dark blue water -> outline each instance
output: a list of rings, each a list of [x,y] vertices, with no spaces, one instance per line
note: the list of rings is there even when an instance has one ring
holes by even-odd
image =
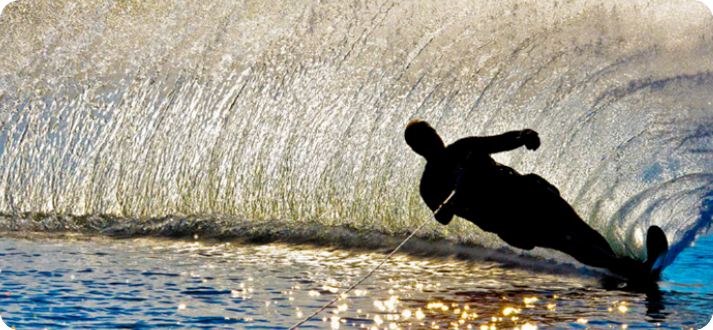
[[[713,271],[706,270],[713,262],[713,234],[697,240],[694,246],[687,249],[677,256],[675,263],[666,269],[663,276],[668,280],[679,285],[672,285],[672,290],[681,291],[696,292],[711,294],[711,287],[713,284]],[[708,306],[713,313],[713,305]]]
[[[694,328],[700,327],[707,324],[711,317],[706,318],[707,314],[713,316],[713,234],[698,240],[694,246],[683,251],[677,258],[674,264],[665,270],[663,276],[665,281],[660,284],[663,291],[679,297],[677,304],[683,309],[689,311],[698,311],[703,314],[702,318]],[[676,308],[669,311],[669,313],[677,313]]]

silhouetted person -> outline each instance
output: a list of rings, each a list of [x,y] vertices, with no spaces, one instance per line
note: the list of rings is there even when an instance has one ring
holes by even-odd
[[[557,188],[536,174],[522,175],[510,167],[495,162],[490,155],[496,153],[513,150],[523,146],[530,150],[537,150],[541,144],[538,134],[530,129],[508,132],[497,136],[477,137],[466,137],[446,146],[436,131],[426,121],[414,120],[407,125],[405,132],[406,143],[417,153],[425,157],[427,161],[420,184],[420,194],[429,208],[436,212],[435,219],[445,226],[457,215],[475,224],[485,231],[494,233],[510,245],[528,251],[536,247],[550,248],[569,254],[581,263],[595,267],[606,268],[615,273],[628,278],[658,278],[659,273],[649,274],[655,259],[645,263],[628,257],[618,258],[605,238],[583,221],[569,204],[561,197]],[[663,250],[668,248],[665,236],[660,228],[653,226],[649,230],[648,255],[657,258]],[[454,190],[455,192],[448,202],[444,204]]]

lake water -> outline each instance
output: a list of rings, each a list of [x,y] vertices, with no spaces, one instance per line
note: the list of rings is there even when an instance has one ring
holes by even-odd
[[[21,239],[4,236],[0,241],[0,313],[5,323],[18,329],[286,329],[330,301],[338,290],[343,291],[373,268],[385,255],[381,253],[274,243],[261,245],[141,238],[119,240],[93,236],[61,235],[65,237]],[[707,236],[692,248],[683,252],[664,273],[658,289],[643,294],[609,287],[602,273],[540,261],[500,258],[496,256],[466,260],[442,257],[423,257],[398,254],[348,296],[301,327],[308,329],[502,329],[701,329],[713,316],[713,257],[713,239]]]

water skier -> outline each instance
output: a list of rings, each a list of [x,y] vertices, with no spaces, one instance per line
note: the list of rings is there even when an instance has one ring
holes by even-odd
[[[557,188],[536,174],[523,175],[509,167],[495,162],[490,155],[496,153],[513,150],[523,146],[530,150],[537,150],[541,144],[538,134],[530,129],[508,132],[497,136],[477,137],[466,137],[446,146],[434,128],[424,121],[415,120],[406,125],[405,138],[408,145],[427,160],[420,184],[420,194],[429,208],[436,212],[435,219],[445,226],[457,215],[475,224],[485,231],[494,233],[509,244],[520,249],[529,250],[538,247],[554,249],[570,255],[583,264],[608,270],[629,279],[657,280],[660,274],[660,264],[669,248],[664,232],[654,225],[647,232],[647,261],[642,261],[627,257],[618,257],[604,237],[582,220],[570,205],[561,197]]]

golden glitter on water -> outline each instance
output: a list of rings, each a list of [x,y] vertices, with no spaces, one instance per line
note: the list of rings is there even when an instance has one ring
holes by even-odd
[[[525,323],[521,328],[521,330],[535,330],[539,328],[535,325],[532,325],[528,323]]]
[[[377,308],[381,311],[385,311],[386,309],[386,308],[383,302],[379,300],[375,300],[373,304]]]
[[[625,314],[628,310],[628,308],[625,303],[623,303],[619,306],[618,307],[618,311],[623,314]]]
[[[534,297],[527,297],[523,299],[526,306],[527,307],[534,307],[533,304],[538,301],[538,298]]]
[[[381,318],[381,317],[377,315],[377,316],[374,317],[374,322],[378,325],[380,325],[384,323],[384,322]]]
[[[502,313],[503,313],[504,316],[508,316],[512,314],[516,314],[521,312],[521,309],[511,308],[513,307],[508,307],[504,309]]]
[[[388,308],[389,311],[393,311],[396,310],[398,301],[398,297],[396,296],[391,296],[389,300],[385,301],[384,302],[385,307]]]
[[[410,329],[499,329],[532,330],[542,326],[536,321],[544,315],[544,319],[557,318],[556,312],[568,310],[568,300],[559,301],[560,296],[550,294],[539,296],[531,293],[515,294],[508,291],[476,291],[470,295],[444,296],[440,294],[446,284],[433,281],[417,281],[412,278],[390,278],[389,280],[381,279],[381,283],[388,282],[381,287],[365,286],[351,291],[348,297],[343,297],[328,311],[322,327],[326,329],[349,329],[350,327],[373,330]],[[310,288],[304,287],[298,291],[292,286],[293,293],[285,292],[288,298],[294,295],[298,304],[301,297],[310,296],[314,298],[333,297],[331,293],[349,285],[348,281],[340,282],[326,276],[321,278],[317,284]],[[606,304],[601,309],[605,314],[608,306],[612,312],[631,313],[634,305],[623,301],[624,299],[609,300],[609,296],[602,297],[592,296],[591,301],[596,304]],[[563,316],[559,321],[558,326],[577,324],[587,326],[591,320],[580,319],[576,321]],[[472,280],[465,278],[462,284],[469,285]],[[614,327],[621,329],[621,323]],[[428,298],[423,297],[424,290]],[[307,314],[303,310],[300,315]]]
[[[426,307],[428,309],[432,309],[441,308],[443,304],[439,302],[431,302],[433,303],[429,303]]]
[[[425,318],[425,314],[419,309],[420,310],[417,310],[416,314],[416,318],[419,320],[421,320]]]
[[[330,318],[330,325],[332,329],[339,329],[340,327],[340,322],[341,318],[336,316],[334,316]]]
[[[407,309],[403,311],[401,315],[405,318],[403,319],[408,319],[412,314],[410,310]]]

